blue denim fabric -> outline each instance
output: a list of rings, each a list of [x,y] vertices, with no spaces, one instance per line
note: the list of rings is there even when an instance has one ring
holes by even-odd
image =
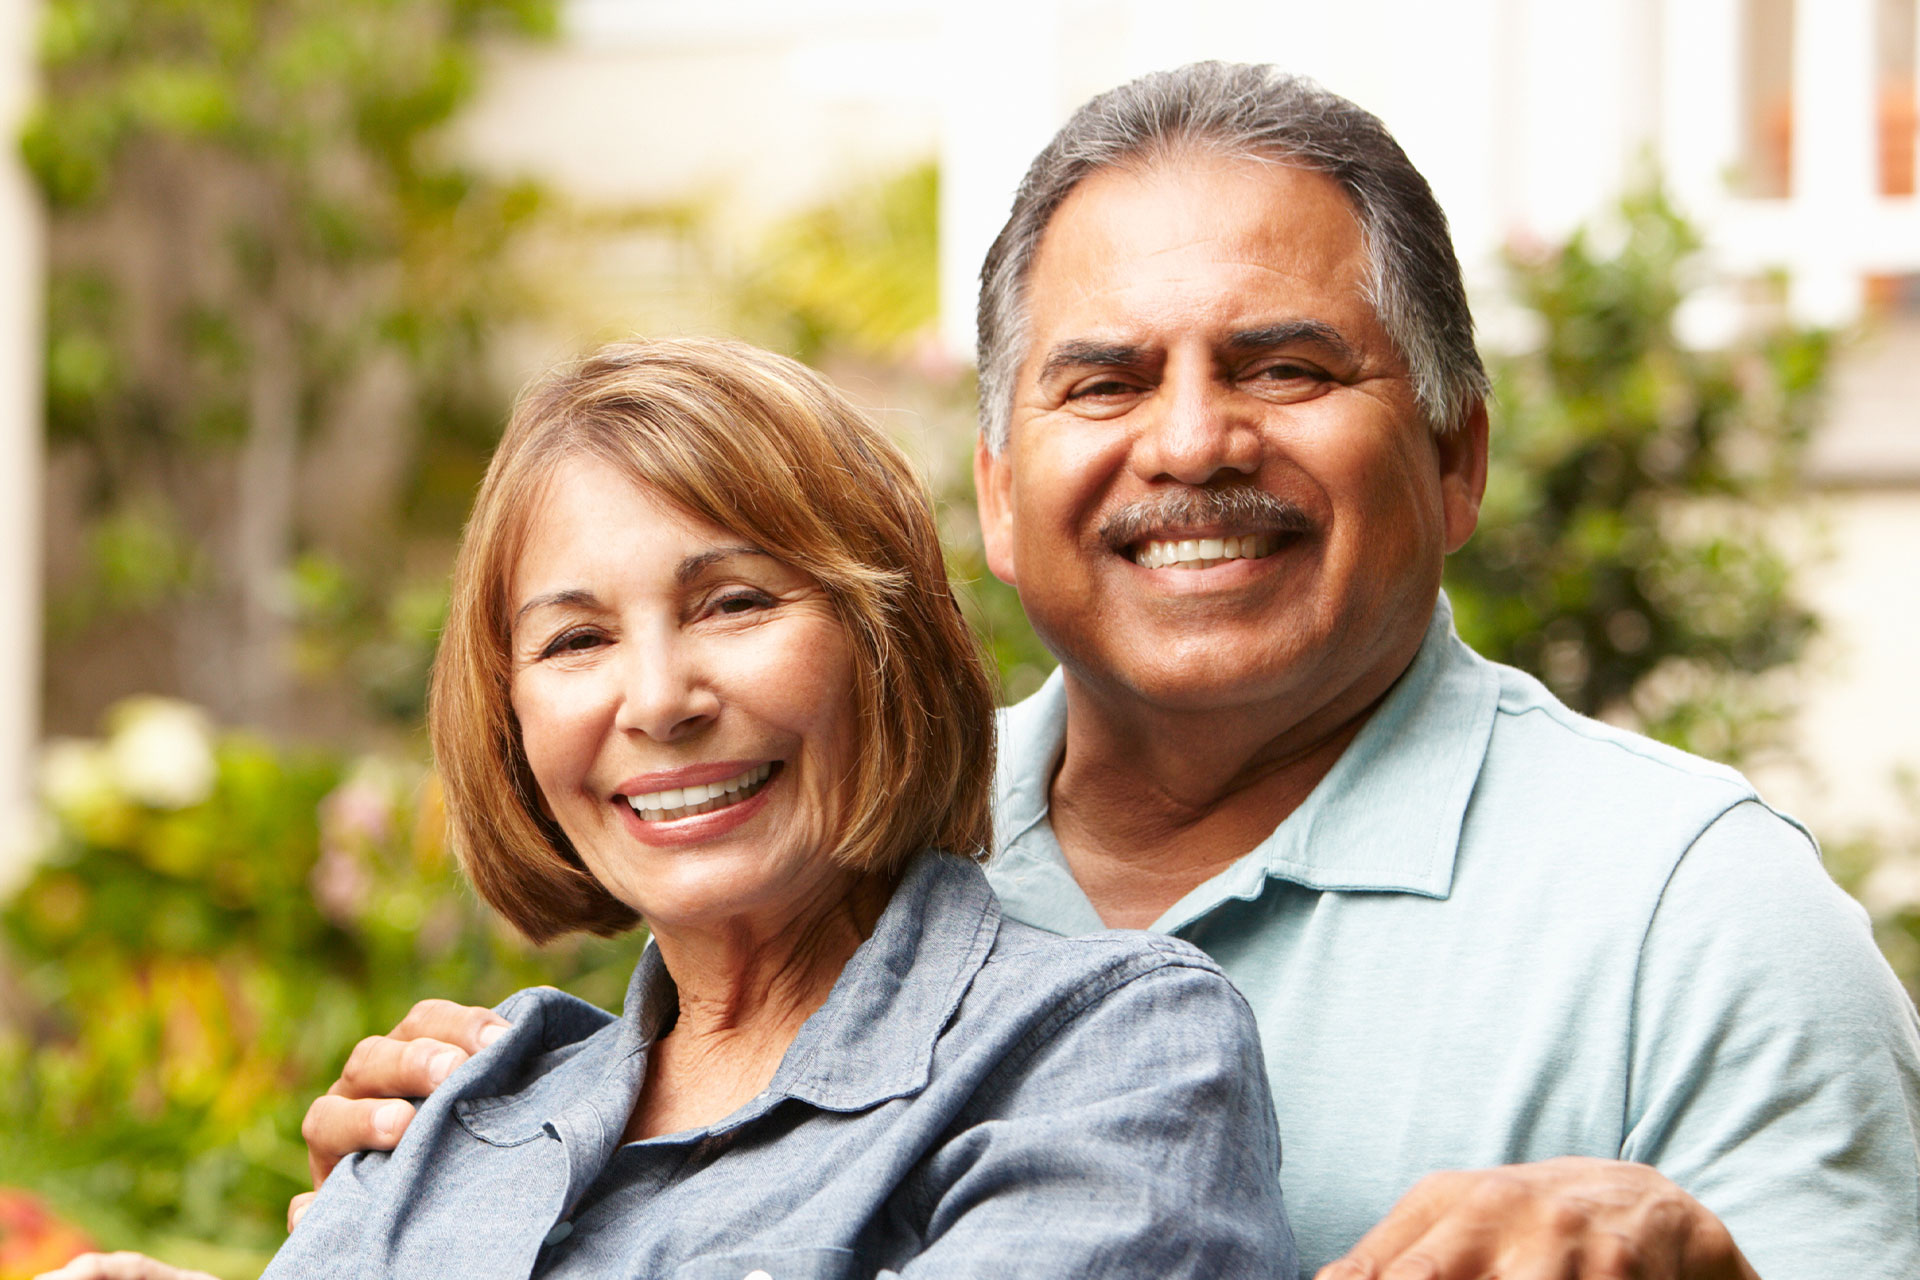
[[[425,1101],[397,1151],[343,1162],[267,1271],[266,1277],[673,1277],[677,1280],[806,1280],[851,1277],[1292,1277],[1298,1263],[1279,1198],[1277,1131],[1250,1009],[1208,958],[1181,941],[1134,932],[1064,939],[1006,920],[977,866],[930,853],[915,860],[875,930],[791,1046],[767,1091],[714,1126],[620,1145],[655,1032],[673,1012],[675,992],[654,948],[645,950],[620,1020],[552,989],[522,991],[500,1008],[513,1027]]]

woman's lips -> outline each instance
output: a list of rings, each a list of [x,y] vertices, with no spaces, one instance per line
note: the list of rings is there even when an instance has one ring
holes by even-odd
[[[626,794],[625,799],[634,811],[649,821],[674,820],[738,803],[750,797],[768,778],[773,767],[771,762],[763,762],[726,777],[707,782],[693,782],[683,786],[665,787],[642,794]]]
[[[750,820],[766,803],[782,774],[780,761],[754,767],[747,776],[759,775],[756,780],[724,795],[719,803],[703,801],[693,807],[682,803],[676,816],[666,816],[675,810],[638,810],[628,795],[616,795],[613,800],[630,832],[643,842],[655,846],[676,846],[698,844],[724,835]],[[667,798],[661,793],[642,793],[645,799]]]

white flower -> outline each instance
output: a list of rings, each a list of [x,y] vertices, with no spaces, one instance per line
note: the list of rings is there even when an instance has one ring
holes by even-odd
[[[57,840],[57,823],[52,815],[37,806],[22,804],[0,820],[0,903],[5,903],[28,881],[35,867]]]
[[[150,807],[166,809],[186,808],[205,799],[212,791],[216,775],[212,727],[203,711],[185,702],[144,695],[120,702],[112,713],[113,731],[107,746],[114,781],[125,796]]]
[[[47,806],[58,815],[69,816],[87,812],[118,799],[118,791],[106,750],[101,743],[82,739],[62,738],[48,741],[41,748],[38,766],[38,791]]]

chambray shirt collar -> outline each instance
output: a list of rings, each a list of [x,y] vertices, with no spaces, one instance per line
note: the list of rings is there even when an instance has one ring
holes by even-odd
[[[874,931],[850,959],[824,1005],[806,1021],[765,1091],[724,1121],[671,1139],[697,1140],[748,1124],[788,1098],[827,1110],[852,1112],[922,1090],[928,1082],[936,1042],[983,963],[998,931],[1002,911],[975,863],[930,851],[912,859]],[[649,942],[633,975],[621,1019],[591,1038],[581,1050],[520,1093],[468,1101],[459,1108],[461,1123],[481,1139],[503,1147],[549,1134],[562,1139],[574,1164],[597,1171],[617,1146],[645,1073],[646,1053],[677,1008],[677,992],[656,947]]]
[[[1229,899],[1257,898],[1269,879],[1287,880],[1315,890],[1402,892],[1444,899],[1450,892],[1463,817],[1485,757],[1499,698],[1498,674],[1454,635],[1450,603],[1441,595],[1416,658],[1332,769],[1296,811],[1252,851],[1170,908],[1152,928],[1175,931]],[[1010,917],[1066,934],[1101,928],[1097,915],[1071,876],[1048,823],[1048,792],[1066,740],[1066,700],[1062,675],[1056,671],[1038,694],[1007,713],[1003,726],[994,884]]]

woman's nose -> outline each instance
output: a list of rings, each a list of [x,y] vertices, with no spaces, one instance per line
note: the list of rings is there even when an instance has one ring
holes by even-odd
[[[1258,423],[1237,400],[1231,389],[1209,374],[1171,371],[1147,408],[1149,416],[1133,455],[1145,479],[1202,486],[1223,472],[1251,474],[1259,469],[1261,444]]]
[[[628,643],[623,654],[618,677],[620,681],[615,723],[619,730],[640,733],[655,741],[666,742],[682,738],[711,721],[719,713],[719,696],[697,656],[683,644],[661,641],[649,644]]]

